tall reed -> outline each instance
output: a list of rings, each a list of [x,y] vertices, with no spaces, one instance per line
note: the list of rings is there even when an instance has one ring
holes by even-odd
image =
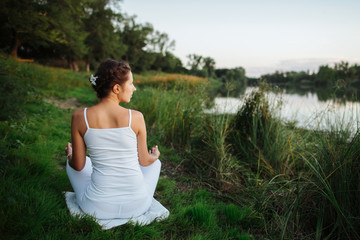
[[[202,113],[202,107],[206,99],[205,93],[201,91],[201,84],[191,90],[188,89],[186,84],[182,85],[179,82],[176,86],[170,89],[166,90],[160,87],[154,88],[141,88],[135,93],[131,103],[130,103],[128,107],[141,111],[144,115],[149,133],[158,136],[159,140],[166,144],[176,146],[184,146],[191,147],[191,139],[200,133],[197,132],[201,125]]]
[[[324,133],[320,132],[316,132],[316,152],[313,148],[309,158],[303,158],[309,168],[309,183],[312,187],[308,190],[311,197],[316,203],[314,207],[314,216],[317,220],[316,225],[316,233],[317,239],[329,238],[344,239],[360,239],[358,231],[360,227],[360,134],[359,130],[351,140],[348,139],[348,134],[344,134],[345,130],[340,131],[332,131]]]
[[[268,100],[265,96],[265,87],[252,93],[244,100],[244,103],[230,123],[231,127],[227,141],[232,146],[231,151],[237,158],[240,163],[249,167],[259,175],[272,177],[287,171],[293,167],[293,163],[290,162],[291,156],[291,149],[289,143],[293,137],[293,133],[283,126],[280,120],[274,116],[274,112],[277,111],[276,106],[271,106]]]
[[[202,158],[198,158],[196,159],[198,166],[208,170],[210,175],[214,175],[217,182],[224,189],[230,190],[239,185],[241,181],[237,172],[239,169],[239,164],[237,164],[236,160],[231,153],[230,149],[231,145],[226,140],[229,134],[231,116],[224,114],[219,115],[218,114],[206,116],[204,119],[202,133],[202,140],[205,144],[200,152],[201,152]]]
[[[267,103],[261,91],[252,94],[234,118],[230,128],[229,143],[233,144],[233,150],[239,162],[245,164],[257,176],[255,182],[248,182],[247,196],[253,195],[253,200],[249,199],[262,214],[266,222],[268,230],[277,232],[282,239],[360,239],[357,231],[360,227],[360,194],[359,167],[360,151],[359,130],[352,139],[347,125],[333,126],[329,132],[311,130],[291,129],[272,116]]]

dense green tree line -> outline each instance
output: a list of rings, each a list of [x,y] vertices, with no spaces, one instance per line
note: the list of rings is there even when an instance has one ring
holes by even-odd
[[[298,72],[294,71],[284,72],[279,71],[275,71],[274,73],[262,75],[260,78],[268,83],[280,85],[292,85],[301,84],[311,82],[314,80],[316,75],[308,72],[302,71]]]
[[[360,66],[356,64],[352,65],[343,61],[339,63],[335,63],[333,67],[326,65],[320,66],[318,71],[313,73],[303,71],[297,72],[293,71],[285,72],[276,71],[276,73],[261,75],[260,80],[284,88],[289,92],[294,92],[298,94],[306,94],[309,92],[316,93],[319,99],[320,100],[325,101],[331,99],[336,99],[340,101],[344,101],[348,100],[355,101],[359,101],[360,91]],[[249,85],[258,85],[259,79],[248,79]]]
[[[0,4],[0,18],[1,22],[0,29],[2,33],[0,37],[0,50],[16,57],[34,59],[39,62],[48,64],[55,61],[65,63],[75,71],[79,71],[79,61],[86,70],[95,69],[100,62],[107,58],[122,59],[129,62],[135,72],[142,72],[151,70],[169,72],[186,73],[211,79],[215,88],[224,89],[231,83],[232,89],[246,86],[245,70],[241,67],[232,69],[215,69],[215,59],[209,57],[205,57],[195,54],[188,54],[188,69],[184,67],[180,59],[170,52],[175,49],[175,41],[171,40],[167,34],[155,30],[151,23],[139,24],[134,16],[129,16],[117,9],[121,9],[120,1],[114,0],[24,0],[2,0]],[[226,94],[226,90],[222,90],[221,94]]]
[[[320,66],[318,72],[314,73],[304,72],[306,71],[294,72],[296,71],[284,72],[276,71],[275,73],[262,75],[261,78],[262,79],[269,83],[272,83],[280,85],[312,85],[320,87],[326,86],[331,87],[337,85],[341,85],[345,87],[350,86],[360,86],[360,66],[356,64],[350,66],[348,62],[341,61],[343,62],[333,64],[335,65],[332,67],[325,65]]]
[[[182,68],[181,61],[170,52],[176,44],[170,40],[168,34],[155,31],[151,23],[141,24],[136,22],[134,16],[128,16],[124,13],[117,12],[113,9],[120,9],[119,1],[113,0],[21,0],[14,1],[10,0],[2,0],[0,4],[0,16],[1,22],[0,29],[2,33],[0,39],[0,48],[15,57],[32,58],[38,60],[61,59],[66,60],[70,68],[78,72],[78,61],[84,62],[87,70],[92,66],[93,68],[105,58],[125,59],[131,63],[135,71],[156,70],[176,71]]]
[[[39,62],[49,64],[56,62],[65,63],[75,71],[79,71],[79,61],[86,70],[95,69],[100,62],[107,58],[122,59],[129,62],[135,72],[144,72],[149,70],[190,74],[207,78],[212,82],[212,90],[214,95],[218,94],[226,95],[228,91],[235,91],[246,86],[245,70],[240,67],[232,69],[216,69],[214,59],[210,57],[205,57],[195,54],[189,54],[187,65],[188,69],[184,67],[180,59],[170,52],[175,49],[175,41],[171,40],[167,34],[155,30],[150,23],[139,24],[134,16],[129,16],[115,9],[120,9],[120,1],[112,0],[19,0],[15,1],[9,0],[2,0],[0,4],[0,32],[5,33],[0,36],[0,49],[15,57],[34,59]]]

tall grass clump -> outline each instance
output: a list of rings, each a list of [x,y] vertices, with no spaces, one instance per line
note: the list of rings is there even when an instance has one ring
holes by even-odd
[[[165,90],[161,87],[154,88],[152,87],[140,88],[134,95],[129,107],[140,111],[144,114],[149,134],[156,136],[165,144],[169,145],[191,147],[191,141],[194,136],[198,134],[198,129],[201,125],[202,113],[202,106],[206,100],[206,96],[202,91],[200,85],[192,90],[188,89],[186,84],[179,84],[171,89]]]
[[[254,207],[261,213],[260,219],[265,221],[262,231],[269,235],[279,236],[284,229],[286,234],[290,232],[294,234],[300,228],[295,225],[299,223],[296,219],[298,212],[298,201],[302,196],[300,195],[298,175],[295,164],[304,165],[297,162],[300,156],[293,153],[298,150],[298,144],[292,142],[301,142],[295,131],[291,131],[275,116],[276,106],[271,105],[265,95],[265,86],[254,92],[245,99],[244,103],[235,116],[227,116],[226,121],[223,116],[217,116],[207,128],[207,136],[212,136],[207,142],[215,151],[210,154],[219,161],[212,165],[217,167],[217,174],[223,172],[220,182],[226,182],[219,185],[222,191],[226,190],[233,193],[233,199]],[[211,127],[215,123],[217,127]]]
[[[241,188],[241,176],[237,173],[242,172],[241,166],[231,152],[231,144],[227,140],[230,132],[231,126],[230,127],[231,116],[226,114],[216,114],[212,115],[208,115],[203,119],[202,138],[203,143],[198,151],[193,151],[199,153],[194,155],[194,162],[197,167],[208,176],[216,180],[214,185],[212,181],[213,186],[217,185],[224,190],[233,190]]]
[[[190,89],[198,86],[202,84],[208,84],[208,80],[205,78],[190,75],[176,74],[168,74],[163,73],[154,75],[150,74],[145,74],[141,75],[135,74],[134,76],[134,80],[136,85],[144,86],[157,87],[167,88],[171,88],[180,84],[183,85],[187,85],[187,88]]]
[[[207,117],[203,135],[205,145],[204,158],[198,160],[206,171],[211,170],[215,174],[210,176],[221,191],[236,194],[232,198],[251,205],[260,212],[265,222],[264,232],[268,235],[280,236],[281,239],[289,239],[358,238],[355,229],[359,228],[359,159],[359,133],[350,141],[348,131],[324,133],[319,131],[296,129],[281,122],[274,114],[276,110],[265,97],[264,89],[260,89],[245,99],[244,104],[235,116],[215,115]]]
[[[250,109],[253,114],[247,118],[248,115],[238,113],[236,117],[240,124],[236,128],[235,139],[230,137],[239,148],[234,150],[239,161],[245,163],[257,177],[255,182],[247,182],[246,196],[250,196],[250,200],[258,211],[262,213],[266,223],[266,232],[278,235],[282,239],[360,239],[357,231],[360,227],[359,199],[360,195],[359,166],[360,152],[359,131],[354,135],[350,133],[349,129],[343,129],[343,126],[333,126],[330,131],[292,129],[275,119],[275,123],[269,122],[274,120],[266,111],[266,104],[256,104],[260,98],[255,92],[250,103],[246,103],[239,112]],[[256,167],[256,152],[258,157]],[[245,162],[250,159],[254,162]]]
[[[289,144],[293,134],[284,127],[279,119],[274,116],[278,106],[272,106],[266,98],[265,93],[265,87],[262,87],[261,89],[250,94],[244,101],[244,103],[230,123],[230,129],[227,141],[231,146],[232,152],[236,157],[240,163],[250,168],[259,175],[272,177],[285,172],[284,166],[291,167],[289,163],[291,158],[291,146]]]
[[[309,169],[309,174],[308,181],[309,187],[307,191],[313,202],[315,202],[313,216],[316,220],[316,235],[317,239],[329,238],[332,239],[360,239],[360,235],[358,231],[360,227],[360,131],[358,130],[353,138],[349,139],[345,129],[340,131],[320,132],[315,132],[316,142],[310,152],[309,157],[304,159]]]
[[[360,173],[360,135],[358,131],[350,141],[345,132],[323,132],[311,130],[306,138],[312,142],[300,152],[294,153],[300,156],[297,160],[303,162],[304,168],[292,178],[285,179],[277,178],[263,184],[257,191],[262,192],[259,203],[259,211],[263,212],[270,225],[270,229],[277,231],[282,239],[296,238],[301,239],[360,239],[358,231],[360,227],[360,183],[359,179]]]

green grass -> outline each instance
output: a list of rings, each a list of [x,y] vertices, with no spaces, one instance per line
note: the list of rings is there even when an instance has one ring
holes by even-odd
[[[175,179],[161,177],[157,189],[158,198],[171,212],[169,219],[159,223],[154,223],[149,226],[136,226],[126,225],[107,231],[102,231],[98,225],[89,218],[78,220],[70,215],[67,210],[62,192],[72,190],[64,169],[65,159],[63,152],[64,145],[69,140],[71,111],[59,109],[49,104],[43,103],[38,105],[22,119],[17,122],[3,121],[0,128],[2,135],[1,146],[5,146],[1,161],[1,197],[0,209],[1,217],[0,230],[3,236],[8,239],[25,238],[31,239],[36,238],[55,239],[72,238],[80,239],[87,238],[106,239],[110,238],[133,239],[190,239],[199,232],[203,232],[206,237],[216,238],[228,233],[222,222],[218,220],[216,202],[210,193],[194,185],[185,191],[178,192],[178,184]],[[169,161],[166,152],[174,152],[167,150],[162,157],[163,161]],[[211,221],[207,220],[207,216],[212,216]],[[202,221],[208,223],[203,226]]]
[[[162,175],[159,181],[157,191],[158,199],[170,210],[171,214],[167,220],[159,223],[155,222],[148,226],[135,226],[128,224],[106,231],[101,230],[100,226],[89,217],[78,219],[69,214],[64,200],[63,191],[72,191],[71,186],[65,171],[65,159],[63,151],[66,142],[70,140],[70,123],[72,110],[58,108],[42,100],[48,97],[55,97],[61,100],[75,96],[81,104],[90,105],[97,101],[95,95],[89,85],[87,87],[63,88],[55,81],[42,85],[40,81],[47,81],[43,77],[33,84],[28,84],[38,96],[33,98],[26,95],[26,101],[14,102],[14,106],[22,110],[16,119],[10,114],[14,108],[8,108],[4,114],[4,120],[0,122],[1,141],[0,172],[0,192],[2,197],[0,201],[0,235],[6,239],[166,239],[229,239],[238,236],[242,239],[249,239],[249,235],[246,230],[233,227],[230,232],[221,220],[223,214],[219,215],[220,209],[213,195],[201,187],[199,183],[194,184],[193,177],[187,175],[171,178]],[[200,104],[191,98],[191,93],[183,89],[176,88],[170,91],[165,91],[159,88],[147,88],[137,91],[140,99],[131,104],[135,109],[138,105],[147,117],[149,115],[149,133],[160,132],[149,136],[149,145],[161,140],[162,162],[170,161],[180,166],[184,160],[180,151],[175,149],[170,142],[178,137],[177,149],[181,148],[182,144],[190,144],[190,136],[195,127],[185,129],[184,120],[196,122],[200,111],[185,111],[191,106],[197,105],[200,110]],[[28,87],[24,82],[40,76],[44,73],[47,77],[54,78],[59,76],[57,69],[47,68],[33,64],[20,64],[8,59],[1,59],[8,64],[1,67],[2,72],[14,91],[24,91]],[[197,210],[200,205],[206,207],[205,212],[211,216],[211,221],[204,219],[199,221]],[[147,108],[145,103],[154,97],[161,95],[160,100],[154,99],[152,105],[160,111],[154,115],[152,108]],[[17,97],[17,93],[13,92],[1,101],[7,104]],[[76,78],[63,79],[62,85],[71,85]],[[176,108],[165,108],[167,100],[172,104],[179,103]],[[168,111],[174,111],[174,118],[166,119],[165,114],[171,115]],[[59,70],[65,76],[73,73]],[[180,101],[184,96],[188,99],[185,103]],[[180,131],[188,131],[186,135],[181,135]],[[210,224],[204,225],[198,222],[206,221]],[[195,215],[190,213],[191,209],[195,209]],[[83,75],[74,73],[78,77]],[[82,81],[82,77],[76,81]]]
[[[71,98],[88,107],[97,102],[96,96],[87,80],[87,74],[19,62],[0,56],[1,97],[0,130],[0,234],[5,239],[208,239],[360,239],[357,231],[360,227],[360,132],[351,135],[347,126],[334,125],[330,132],[299,129],[290,124],[286,125],[274,116],[278,106],[270,106],[262,90],[247,97],[245,105],[234,115],[209,115],[202,113],[203,106],[211,104],[203,90],[206,86],[204,82],[193,84],[177,80],[167,85],[155,83],[140,85],[131,102],[123,106],[139,110],[144,114],[147,125],[149,146],[159,144],[164,168],[156,192],[157,199],[169,209],[171,217],[161,222],[155,222],[147,226],[141,226],[128,224],[104,231],[89,217],[79,219],[71,216],[66,207],[63,192],[72,190],[65,171],[64,145],[70,140],[70,121],[73,110],[59,108],[43,101],[49,98],[61,101]]]

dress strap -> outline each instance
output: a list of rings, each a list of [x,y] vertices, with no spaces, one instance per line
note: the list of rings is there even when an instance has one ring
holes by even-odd
[[[84,117],[87,128],[88,129],[89,129],[89,125],[87,120],[86,113],[87,108],[84,108]]]
[[[131,127],[131,109],[129,109],[129,127]]]

